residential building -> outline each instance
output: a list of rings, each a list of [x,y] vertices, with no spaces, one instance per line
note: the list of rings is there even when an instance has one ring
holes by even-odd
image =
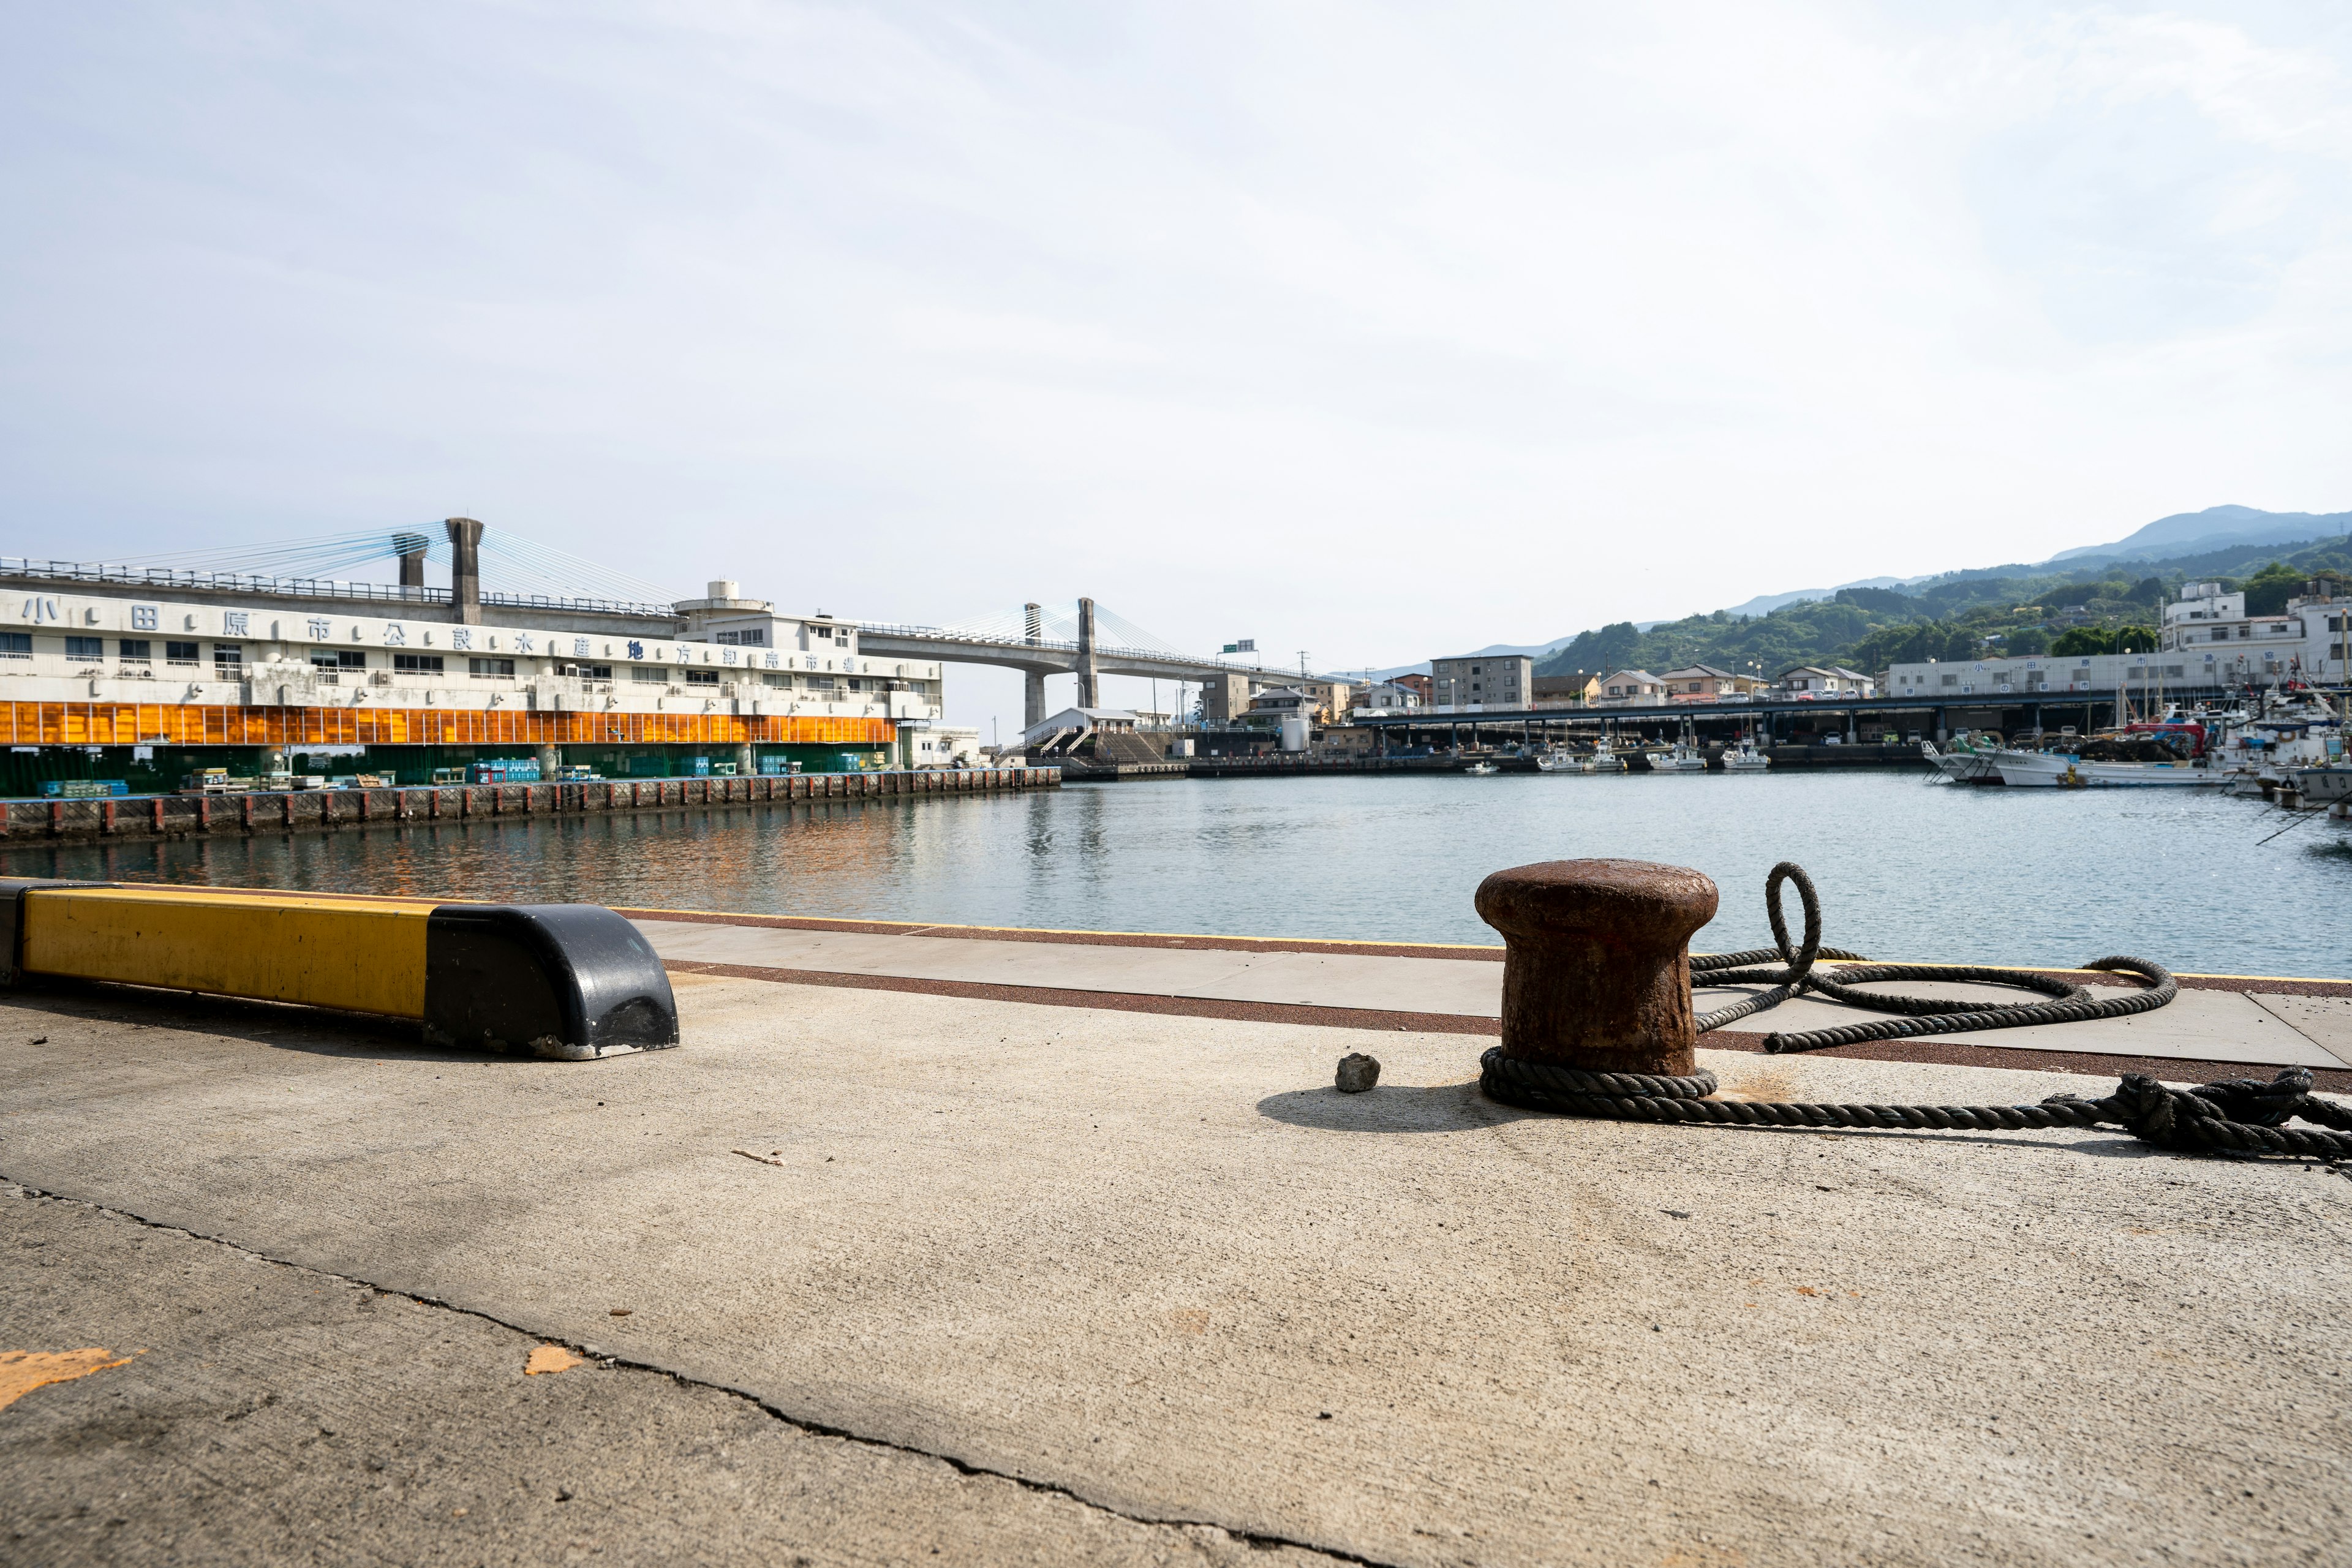
[[[1415,672],[1399,676],[1394,683],[1419,694],[1423,707],[1433,702],[1432,676],[1424,673]]]
[[[1317,721],[1320,704],[1315,693],[1295,687],[1279,687],[1260,691],[1252,697],[1246,717],[1253,721],[1267,719],[1277,720],[1286,717],[1302,717],[1312,722]]]
[[[1249,710],[1252,698],[1268,684],[1267,678],[1237,671],[1227,670],[1208,677],[1201,682],[1201,715],[1203,722],[1223,724],[1238,721]]]
[[[1791,699],[1816,698],[1870,698],[1875,693],[1876,682],[1872,677],[1841,667],[1804,666],[1786,670],[1777,679],[1772,689],[1775,695]]]
[[[1399,681],[1374,682],[1357,690],[1352,697],[1353,710],[1388,712],[1418,709],[1426,705],[1422,692]]]
[[[1665,672],[1658,678],[1664,684],[1669,700],[1679,702],[1707,702],[1739,697],[1768,689],[1768,684],[1760,679],[1703,665],[1696,665]]]
[[[1591,678],[1579,674],[1564,676],[1535,676],[1532,682],[1533,701],[1538,705],[1574,704],[1585,701],[1592,681]]]
[[[1525,656],[1479,656],[1433,659],[1433,707],[1522,708],[1533,700],[1533,659]]]
[[[1315,716],[1318,722],[1342,721],[1349,707],[1352,683],[1321,679],[1303,678],[1286,683],[1291,689],[1301,692],[1312,699]]]
[[[1661,706],[1666,701],[1665,684],[1659,677],[1641,669],[1621,669],[1595,678],[1587,700],[1597,706]]]

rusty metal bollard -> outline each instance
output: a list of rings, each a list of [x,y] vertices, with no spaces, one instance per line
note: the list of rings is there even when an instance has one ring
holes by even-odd
[[[1484,880],[1475,896],[1477,913],[1506,938],[1501,1049],[1507,1057],[1589,1070],[1684,1076],[1695,1071],[1695,1030],[1688,963],[1687,940],[1716,912],[1719,895],[1710,878],[1687,868],[1622,859],[1584,859],[1541,863],[1496,872]]]

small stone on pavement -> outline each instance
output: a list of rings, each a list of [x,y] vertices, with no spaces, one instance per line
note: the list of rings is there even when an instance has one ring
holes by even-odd
[[[1376,1058],[1361,1053],[1350,1053],[1339,1060],[1335,1085],[1341,1093],[1359,1093],[1366,1091],[1376,1086],[1381,1067]]]

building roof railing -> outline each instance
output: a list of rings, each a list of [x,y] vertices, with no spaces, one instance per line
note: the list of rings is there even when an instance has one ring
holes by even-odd
[[[449,589],[310,578],[298,578],[152,567],[136,567],[0,556],[0,577],[115,584],[163,592],[174,589],[267,594],[279,596],[395,604],[449,605],[455,596]],[[485,590],[478,595],[482,605],[553,611],[587,611],[676,621],[677,616],[674,606],[595,597],[519,594]]]

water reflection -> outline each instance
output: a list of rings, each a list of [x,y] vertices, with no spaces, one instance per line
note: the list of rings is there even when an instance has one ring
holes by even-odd
[[[1765,872],[1781,858],[1803,861],[1824,889],[1832,941],[1879,953],[1986,962],[2072,963],[2113,951],[2139,952],[2184,970],[2329,974],[2352,972],[2352,845],[2342,824],[2310,822],[2265,845],[2283,820],[2256,803],[2168,792],[1969,791],[1927,785],[1907,773],[1746,777],[1448,777],[1154,781],[1016,795],[685,808],[632,816],[442,821],[320,834],[7,847],[0,868],[16,874],[996,924],[1475,942],[1494,942],[1469,905],[1479,878],[1502,866],[1570,856],[1612,855],[1696,865],[1724,887],[1724,908],[1699,945],[1744,948],[1769,941],[1759,899]]]

